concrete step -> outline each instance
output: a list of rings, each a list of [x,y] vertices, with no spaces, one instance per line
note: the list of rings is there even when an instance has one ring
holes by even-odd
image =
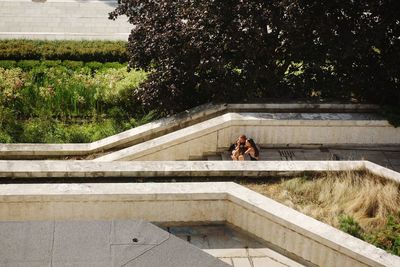
[[[206,159],[209,161],[215,161],[219,160],[218,161],[222,160],[222,159],[221,155],[209,155],[211,156],[207,156]]]

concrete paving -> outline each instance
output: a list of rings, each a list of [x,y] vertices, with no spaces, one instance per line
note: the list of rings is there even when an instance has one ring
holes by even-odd
[[[48,221],[0,222],[0,266],[102,266],[106,267],[113,266],[125,266],[146,267],[161,266],[165,267],[188,266],[196,266],[223,267],[229,265],[194,246],[147,222],[131,220],[127,221],[119,221]]]
[[[278,148],[262,148],[260,152],[260,160],[267,161],[322,161],[320,160],[350,161],[367,160],[400,173],[400,146],[393,146],[387,147],[383,146],[357,147],[348,146],[347,148],[339,147],[302,148],[292,148],[288,147]],[[207,159],[212,161],[219,160],[230,160],[230,152],[223,152],[219,154],[207,156]],[[247,157],[246,160],[250,160]]]
[[[27,0],[0,0],[0,39],[14,39],[18,38],[55,40],[66,39],[80,39],[127,40],[130,32],[133,26],[127,22],[127,18],[123,16],[114,21],[108,19],[108,13],[112,11],[117,5],[117,0],[39,0],[35,1]]]
[[[164,225],[162,228],[184,240],[202,249],[211,255],[220,259],[230,265],[240,267],[240,266],[263,267],[267,266],[274,267],[282,267],[286,266],[297,267],[305,266],[271,249],[268,244],[256,237],[250,235],[231,225],[215,224],[217,225],[171,226]]]

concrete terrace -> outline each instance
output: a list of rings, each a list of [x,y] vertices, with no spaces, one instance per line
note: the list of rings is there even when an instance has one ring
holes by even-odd
[[[117,5],[117,0],[12,0],[0,0],[0,39],[16,39],[20,38],[25,39],[66,40],[80,39],[89,40],[93,39],[112,40],[127,40],[132,26],[128,23],[126,18],[121,17],[114,21],[108,19],[108,13],[112,11]]]

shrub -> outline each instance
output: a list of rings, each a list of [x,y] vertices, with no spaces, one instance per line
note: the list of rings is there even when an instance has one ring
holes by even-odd
[[[18,61],[17,64],[18,67],[25,71],[28,71],[36,67],[40,66],[41,62],[36,60],[20,60],[22,61]]]
[[[53,121],[48,119],[42,118],[36,118],[28,121],[24,124],[24,128],[23,133],[22,133],[20,142],[25,143],[47,143],[47,142],[52,140],[54,129],[56,125]]]
[[[93,62],[87,62],[85,65],[85,67],[89,68],[89,70],[90,68],[92,72],[94,72],[98,70],[103,68],[103,64],[99,62],[95,61],[91,61]]]
[[[82,61],[78,61],[64,60],[62,63],[62,65],[69,69],[73,70],[77,70],[81,68],[83,68],[84,64]]]
[[[128,45],[129,63],[131,67],[152,71],[147,82],[137,90],[137,96],[143,104],[169,112],[182,110],[210,101],[241,102],[251,99],[280,98],[300,98],[320,100],[333,99],[343,101],[354,101],[396,105],[400,104],[399,39],[400,26],[399,19],[400,1],[351,1],[344,4],[340,1],[321,0],[317,1],[264,1],[260,0],[246,1],[237,0],[191,1],[173,1],[169,0],[149,1],[118,1],[118,6],[110,15],[111,20],[123,14],[128,16],[129,22],[135,26],[131,32]]]
[[[34,59],[61,60],[89,61],[112,62],[116,61],[121,62],[127,62],[126,49],[126,42],[118,41],[48,41],[26,40],[0,40],[0,60],[30,60]]]
[[[10,60],[0,60],[0,68],[9,69],[16,67],[16,61]]]
[[[43,60],[42,62],[41,60],[41,65],[48,68],[52,67],[56,67],[62,65],[62,64],[61,60]]]
[[[117,69],[125,67],[127,67],[126,65],[118,62],[106,62],[105,64],[104,62],[103,68],[112,68]]]
[[[12,137],[8,134],[5,132],[1,130],[0,131],[0,143],[12,143],[13,141]]]
[[[392,214],[392,215],[388,216],[386,225],[381,229],[377,230],[372,233],[366,235],[366,240],[374,245],[383,249],[396,255],[400,255],[400,213]]]
[[[358,238],[363,239],[363,231],[359,224],[357,223],[353,217],[346,215],[342,215],[339,219],[339,229],[353,236]]]

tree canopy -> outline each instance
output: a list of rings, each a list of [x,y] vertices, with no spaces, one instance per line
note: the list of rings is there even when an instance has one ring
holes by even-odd
[[[143,104],[166,111],[177,111],[210,101],[228,102],[272,98],[330,99],[395,105],[400,103],[400,1],[390,0],[344,1],[336,0],[203,0],[119,0],[117,8],[110,14],[110,19],[125,14],[133,26],[128,43],[129,64],[131,68],[141,68],[150,72],[149,79],[139,87],[135,95]]]

